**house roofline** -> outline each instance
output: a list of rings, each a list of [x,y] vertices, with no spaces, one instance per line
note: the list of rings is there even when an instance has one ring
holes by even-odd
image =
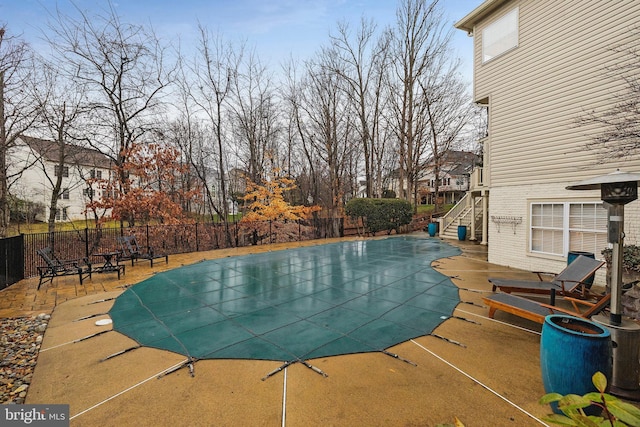
[[[69,143],[65,143],[66,149],[64,163],[73,164],[88,167],[97,167],[105,169],[112,169],[113,161],[109,156],[94,148],[85,147]],[[57,162],[58,149],[55,141],[29,136],[23,134],[18,137],[27,145],[50,162]]]
[[[478,22],[485,18],[501,6],[512,0],[486,0],[475,9],[453,25],[455,28],[465,31],[472,37],[474,29]]]

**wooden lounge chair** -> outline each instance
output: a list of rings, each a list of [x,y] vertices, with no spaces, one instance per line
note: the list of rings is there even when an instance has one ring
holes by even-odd
[[[588,301],[583,299],[568,297],[563,298],[572,304],[573,310],[566,309],[532,300],[522,297],[506,293],[499,292],[482,299],[489,307],[489,317],[494,318],[495,312],[499,310],[542,324],[546,316],[552,314],[566,314],[584,318],[589,318],[603,310],[609,303],[611,295],[607,294],[596,301]]]
[[[44,279],[48,279],[51,283],[54,278],[59,276],[78,275],[81,286],[85,277],[91,278],[92,271],[91,266],[87,259],[69,260],[59,260],[54,254],[50,247],[47,247],[37,250],[38,255],[45,261],[46,265],[37,267],[40,278],[37,289],[39,290]]]
[[[168,263],[168,255],[155,253],[152,247],[148,247],[146,252],[141,250],[138,244],[135,236],[131,235],[132,236],[122,236],[117,238],[118,242],[120,243],[121,249],[120,253],[117,258],[118,261],[123,260],[131,260],[132,267],[138,260],[145,260],[150,262],[151,267],[153,267],[154,260],[164,258],[166,263]]]
[[[487,279],[493,284],[493,291],[500,290],[506,293],[510,293],[514,292],[536,294],[546,294],[550,295],[550,304],[555,306],[555,295],[559,294],[573,297],[586,299],[591,295],[589,291],[591,284],[586,282],[599,268],[605,264],[604,262],[580,255],[561,272],[554,276],[551,281],[545,281],[542,275],[549,275],[550,273],[535,272],[538,276],[538,280],[520,280],[497,278],[491,278]]]

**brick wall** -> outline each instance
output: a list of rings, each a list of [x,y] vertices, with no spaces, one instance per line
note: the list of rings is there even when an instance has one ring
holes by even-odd
[[[599,201],[599,196],[595,192],[567,191],[564,184],[537,185],[491,188],[489,207],[489,247],[488,256],[489,262],[531,271],[539,271],[560,272],[566,265],[566,258],[539,254],[533,254],[528,251],[529,233],[529,204],[533,201]],[[625,206],[625,244],[638,244],[640,236],[640,203],[636,201]],[[522,223],[516,225],[515,230],[511,224],[496,224],[490,216],[505,216],[522,217]],[[601,268],[596,277],[596,284],[604,286],[606,268]],[[601,253],[596,253],[596,258],[602,259]]]

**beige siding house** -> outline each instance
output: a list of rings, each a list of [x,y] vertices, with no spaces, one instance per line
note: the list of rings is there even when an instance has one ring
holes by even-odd
[[[626,172],[640,173],[640,159],[637,155],[624,158],[607,157],[587,146],[603,129],[595,124],[578,125],[578,120],[591,110],[602,111],[610,108],[618,101],[615,96],[628,90],[624,80],[610,70],[625,57],[614,47],[631,43],[640,46],[640,17],[640,0],[573,0],[551,1],[529,0],[487,0],[454,25],[457,29],[468,32],[474,39],[474,101],[488,108],[488,136],[482,140],[484,147],[482,185],[488,196],[488,211],[486,217],[490,262],[531,270],[559,271],[566,262],[569,251],[587,251],[600,258],[602,249],[606,248],[606,210],[602,205],[598,191],[568,191],[565,187],[585,179],[612,172],[618,168]],[[637,201],[625,206],[625,244],[637,244],[640,237],[640,209]],[[634,71],[640,73],[640,63]]]

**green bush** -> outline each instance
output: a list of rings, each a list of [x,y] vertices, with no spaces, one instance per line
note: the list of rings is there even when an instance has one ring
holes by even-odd
[[[374,235],[377,231],[388,230],[389,235],[393,229],[398,233],[401,226],[409,224],[412,219],[412,206],[408,201],[396,199],[379,199],[357,198],[349,201],[345,207],[345,211],[347,215],[355,219],[361,218],[366,231]]]
[[[382,193],[382,198],[385,198],[394,199],[397,197],[395,191],[394,191],[390,189],[384,189]]]

